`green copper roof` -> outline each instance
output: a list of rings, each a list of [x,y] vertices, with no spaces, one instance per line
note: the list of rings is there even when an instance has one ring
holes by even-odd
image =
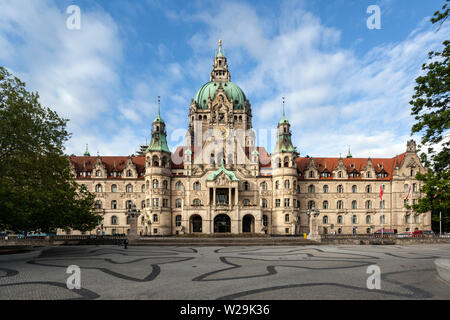
[[[291,136],[288,134],[281,134],[283,135],[279,135],[275,149],[275,153],[284,152],[297,152],[295,147],[293,145],[291,140]]]
[[[151,142],[149,146],[146,150],[146,152],[151,151],[162,151],[170,153],[170,151],[167,144],[166,137],[163,133],[158,132],[158,133],[153,133]]]
[[[161,115],[159,115],[154,119],[153,123],[164,123],[163,119],[159,116]]]
[[[209,177],[208,176],[207,181],[214,181],[217,177],[217,176],[223,172],[225,174],[233,181],[239,181],[239,180],[235,175],[234,173],[225,169],[224,165],[222,164],[219,169],[211,173]]]
[[[208,82],[200,88],[196,94],[194,99],[200,109],[208,109],[208,98],[214,99],[215,94],[221,83],[226,95],[228,100],[231,100],[231,94],[233,97],[233,109],[243,109],[246,98],[245,94],[240,87],[231,82]]]
[[[289,124],[289,122],[283,114],[283,117],[282,118],[279,122],[279,124]]]

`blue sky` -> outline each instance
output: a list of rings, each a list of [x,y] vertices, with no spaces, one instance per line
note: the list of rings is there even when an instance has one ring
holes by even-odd
[[[67,144],[67,153],[82,154],[88,142],[91,154],[112,155],[130,155],[150,137],[151,123],[157,112],[157,96],[161,96],[162,115],[168,126],[168,141],[172,149],[181,143],[188,124],[187,118],[190,101],[201,86],[208,81],[217,40],[222,39],[233,81],[243,89],[252,105],[254,127],[262,145],[270,151],[272,147],[265,140],[267,127],[275,129],[281,114],[281,97],[285,96],[287,115],[292,125],[293,141],[302,156],[338,156],[346,153],[349,145],[355,157],[392,157],[405,150],[412,123],[409,101],[422,64],[427,61],[427,51],[441,48],[441,43],[450,34],[447,22],[438,33],[429,21],[431,15],[443,5],[443,0],[380,0],[236,1],[170,1],[144,0],[140,1],[98,0],[0,0],[0,63],[26,82],[29,89],[40,92],[42,103],[70,120],[68,128],[73,136]],[[78,5],[81,10],[81,30],[68,30],[66,25],[68,5]],[[365,11],[369,5],[379,5],[381,10],[381,30],[369,30],[365,23],[370,15]]]

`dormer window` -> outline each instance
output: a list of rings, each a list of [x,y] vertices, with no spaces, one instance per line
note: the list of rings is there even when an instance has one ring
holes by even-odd
[[[101,171],[99,170],[97,170],[95,175],[98,177],[101,177],[102,175]]]

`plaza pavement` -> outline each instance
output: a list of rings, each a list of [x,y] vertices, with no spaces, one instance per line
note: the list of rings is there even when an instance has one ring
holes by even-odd
[[[437,275],[434,261],[439,258],[450,259],[450,244],[437,244],[433,245],[388,246],[360,246],[356,245],[318,246],[202,247],[131,246],[127,249],[117,246],[69,246],[36,248],[30,252],[18,254],[0,255],[0,300],[14,299],[171,299],[207,300],[212,299],[261,300],[315,299],[450,299],[450,286]],[[66,270],[69,265],[78,265],[81,271],[81,289],[67,289],[66,282],[69,276]],[[368,290],[367,279],[372,275],[366,272],[371,265],[377,265],[381,271],[381,289]]]

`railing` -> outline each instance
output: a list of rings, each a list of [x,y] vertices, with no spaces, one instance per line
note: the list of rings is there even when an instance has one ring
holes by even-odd
[[[403,235],[386,233],[382,234],[375,234],[340,234],[336,235],[326,234],[322,234],[320,235],[322,239],[338,240],[341,239],[356,239],[354,240],[362,239],[360,240],[367,239],[381,239],[379,238],[388,239],[409,239],[432,238],[436,239],[441,238],[450,238],[450,234],[446,234],[438,235],[440,234],[428,235]]]
[[[34,236],[35,235],[26,236],[16,235],[0,236],[0,240],[6,241],[29,240],[43,240],[62,241],[66,241],[70,240],[74,241],[83,240],[122,240],[126,238],[126,235],[122,234],[118,235],[106,235],[102,236],[92,235],[66,235],[46,236],[42,235]]]

